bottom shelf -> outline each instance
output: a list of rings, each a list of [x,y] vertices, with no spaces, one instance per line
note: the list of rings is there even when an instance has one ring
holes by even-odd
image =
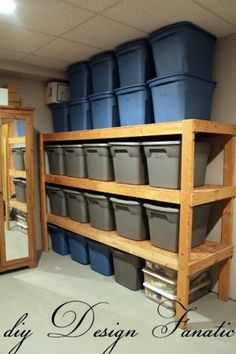
[[[89,224],[85,224],[74,221],[67,217],[63,217],[51,214],[47,214],[47,220],[48,222],[91,239],[140,257],[178,271],[178,254],[161,249],[151,245],[150,241],[134,241],[120,236],[114,231],[105,231],[96,229]],[[191,253],[189,265],[189,274],[193,274],[232,256],[233,252],[233,246],[225,246],[218,243],[208,241],[202,245],[193,249]]]

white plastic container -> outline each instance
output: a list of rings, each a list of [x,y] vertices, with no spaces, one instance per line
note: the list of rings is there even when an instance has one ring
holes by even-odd
[[[146,297],[158,303],[162,303],[163,306],[172,309],[174,309],[176,304],[177,296],[166,291],[162,289],[159,289],[154,286],[144,282],[143,285],[144,285],[145,293]],[[189,295],[189,302],[192,302],[204,295],[209,291],[211,283],[211,281],[208,277],[206,280],[199,284],[191,288]]]
[[[49,82],[45,90],[45,103],[48,104],[64,102],[68,102],[70,99],[70,85],[65,83],[59,82]]]

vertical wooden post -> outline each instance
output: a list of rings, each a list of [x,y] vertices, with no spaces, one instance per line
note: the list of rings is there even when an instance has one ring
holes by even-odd
[[[186,316],[184,316],[185,312],[184,308],[187,309],[189,302],[189,266],[192,237],[192,217],[193,211],[190,202],[193,189],[194,169],[194,150],[195,146],[194,141],[195,136],[193,132],[192,121],[185,121],[183,125],[182,141],[181,164],[181,194],[180,217],[179,240],[179,252],[178,271],[177,294],[177,298],[181,305],[177,304],[176,309],[176,319],[178,320],[183,317],[183,321],[180,326],[182,328],[186,328]]]
[[[235,153],[235,138],[232,136],[227,139],[224,148],[224,153],[223,180],[224,186],[232,186],[234,183],[234,175]],[[232,245],[232,231],[233,209],[233,197],[224,201],[224,205],[222,218],[221,237],[221,242],[225,245]],[[231,259],[228,259],[221,263],[220,268],[218,296],[220,299],[225,301],[228,299],[229,291],[229,287],[230,267]]]
[[[27,200],[27,208],[28,230],[29,253],[29,257],[33,260],[32,264],[36,264],[36,260],[35,231],[33,228],[35,224],[34,222],[35,214],[35,194],[34,179],[35,181],[34,172],[34,148],[33,135],[34,137],[33,130],[33,112],[25,118],[25,130],[26,132],[25,137],[26,141],[25,145],[26,151],[26,174],[27,186],[26,190]]]
[[[43,136],[41,133],[39,136],[39,154],[40,154],[39,158],[40,164],[39,168],[40,174],[40,192],[41,214],[42,234],[43,250],[46,252],[50,251],[49,250],[48,234],[47,227],[47,202],[46,198],[45,177],[45,156],[44,145]]]

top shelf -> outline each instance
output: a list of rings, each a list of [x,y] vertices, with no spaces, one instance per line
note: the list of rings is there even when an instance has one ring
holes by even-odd
[[[190,127],[193,133],[202,133],[228,135],[232,136],[236,135],[236,125],[226,124],[221,123],[213,121],[209,121],[192,119],[188,119],[186,120],[163,123],[141,125],[110,128],[86,130],[80,131],[62,132],[58,133],[46,134],[42,134],[42,138],[44,142],[55,141],[64,141],[100,139],[126,138],[131,137],[145,137],[169,135],[182,135],[185,128]]]
[[[24,136],[20,137],[16,137],[8,138],[8,143],[11,144],[25,144],[25,140],[26,140]]]

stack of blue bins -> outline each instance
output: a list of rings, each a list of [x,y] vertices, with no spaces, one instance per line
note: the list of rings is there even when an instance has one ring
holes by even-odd
[[[118,64],[120,84],[120,87],[115,92],[118,99],[118,103],[120,119],[120,125],[123,126],[144,124],[152,122],[153,118],[150,92],[146,82],[153,77],[153,64],[151,52],[147,39],[140,39],[126,43],[118,47],[115,52]]]
[[[69,247],[66,231],[63,229],[57,226],[50,224],[48,224],[48,232],[51,238],[51,240],[52,250],[57,253],[63,256],[70,254]]]
[[[90,104],[88,98],[91,92],[91,77],[90,70],[88,62],[83,62],[75,63],[68,67],[67,71],[69,78],[70,82],[71,94],[71,100],[68,105],[69,107],[69,116],[70,130],[74,131],[90,129],[92,128]]]
[[[53,121],[53,128],[54,132],[61,132],[68,131],[69,129],[69,118],[68,103],[66,102],[62,102],[58,103],[54,103],[49,105],[50,110],[51,109]]]
[[[113,127],[119,126],[119,117],[116,97],[114,93],[114,89],[118,88],[118,77],[117,64],[113,52],[105,52],[90,58],[89,62],[91,71],[93,94],[89,96],[90,106],[91,104],[92,124],[94,129]]]
[[[163,28],[152,34],[149,39],[152,49],[156,73],[156,78],[149,81],[148,83],[151,89],[152,95],[155,122],[165,122],[193,118],[210,120],[212,97],[216,82],[212,80],[211,74],[213,53],[216,37],[199,27],[189,22],[180,22]]]

